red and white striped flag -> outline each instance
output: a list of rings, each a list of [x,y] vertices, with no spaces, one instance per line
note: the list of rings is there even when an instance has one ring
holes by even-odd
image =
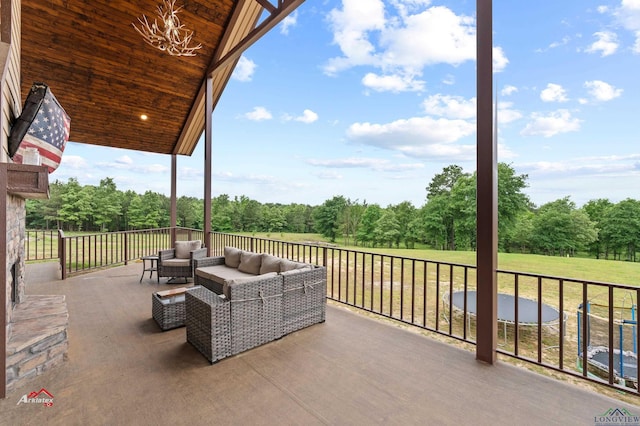
[[[45,94],[40,107],[20,145],[13,159],[17,163],[22,163],[26,148],[36,148],[40,155],[42,165],[47,165],[50,174],[59,166],[66,143],[69,139],[70,125],[70,119],[53,94],[47,85]]]

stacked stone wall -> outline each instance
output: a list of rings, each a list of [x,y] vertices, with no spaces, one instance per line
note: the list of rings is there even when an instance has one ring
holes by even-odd
[[[68,348],[67,328],[68,324],[68,314],[65,297],[61,295],[27,295],[20,304],[15,307],[14,314],[13,333],[7,345],[7,392],[11,392],[24,381],[30,379],[47,371],[51,368],[62,363],[66,359]]]

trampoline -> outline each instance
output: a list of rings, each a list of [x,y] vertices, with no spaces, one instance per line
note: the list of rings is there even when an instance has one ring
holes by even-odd
[[[507,337],[507,324],[516,324],[515,311],[515,307],[516,299],[513,295],[498,293],[497,298],[497,321],[503,324],[505,342]],[[538,326],[538,302],[534,300],[518,297],[518,314],[517,323],[521,326]],[[560,312],[556,309],[542,302],[542,316],[540,322],[541,326],[547,326],[552,327],[558,324],[560,320]],[[464,312],[464,291],[457,291],[452,293],[450,302],[453,310],[460,312]],[[476,291],[467,291],[467,312],[469,317],[477,316],[477,302]],[[448,303],[448,294],[447,292],[445,299]]]
[[[614,376],[618,381],[630,387],[637,387],[638,374],[637,365],[637,355],[631,351],[624,351],[614,348],[613,354]],[[588,363],[592,368],[589,370],[597,376],[603,378],[607,378],[609,370],[609,348],[600,346],[598,347],[591,347],[587,352]],[[592,371],[594,367],[597,371]],[[627,385],[631,382],[631,386]]]
[[[538,325],[538,302],[530,299],[518,297],[518,325]],[[497,306],[497,317],[499,322],[510,324],[515,324],[515,296],[507,294],[498,293]],[[558,324],[560,317],[559,311],[549,305],[542,303],[542,316],[541,321],[542,325],[553,325]],[[476,291],[467,291],[467,311],[469,315],[476,316],[477,312],[477,304]],[[464,291],[452,292],[451,303],[453,309],[460,311],[464,311]]]
[[[586,357],[588,365],[588,376],[608,380],[610,369],[613,374],[614,382],[637,389],[638,385],[638,366],[636,332],[637,323],[636,316],[636,306],[634,305],[629,309],[631,313],[631,319],[618,318],[614,320],[612,329],[613,333],[612,339],[617,346],[610,349],[608,343],[610,326],[609,319],[592,314],[590,302],[587,306],[587,329],[585,334],[582,328],[583,317],[582,304],[578,308],[577,315],[578,337],[578,369],[583,372],[582,339],[586,339],[587,345]],[[610,361],[610,350],[612,351],[612,365]]]

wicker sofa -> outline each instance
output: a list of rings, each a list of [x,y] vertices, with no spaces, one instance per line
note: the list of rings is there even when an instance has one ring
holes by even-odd
[[[225,247],[225,256],[200,259],[195,259],[194,283],[196,287],[186,291],[186,314],[187,340],[212,362],[228,357],[268,342],[305,327],[325,321],[326,303],[326,268],[285,259],[270,255],[244,251],[231,247]]]

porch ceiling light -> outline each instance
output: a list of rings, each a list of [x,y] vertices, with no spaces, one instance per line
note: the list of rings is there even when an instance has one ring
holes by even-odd
[[[195,51],[202,48],[201,44],[190,46],[195,31],[187,29],[180,21],[178,15],[184,7],[182,6],[175,8],[175,0],[162,0],[162,3],[157,6],[157,16],[151,24],[145,14],[138,18],[139,28],[134,21],[132,25],[139,34],[141,34],[145,42],[152,46],[173,56],[196,56]]]

